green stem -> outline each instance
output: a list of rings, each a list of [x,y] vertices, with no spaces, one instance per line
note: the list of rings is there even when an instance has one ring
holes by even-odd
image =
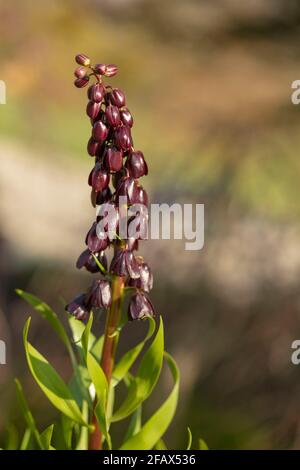
[[[105,329],[104,340],[101,363],[102,368],[106,376],[108,384],[109,385],[111,380],[114,364],[117,345],[119,336],[117,330],[120,321],[124,288],[124,277],[114,276],[112,280],[112,303],[110,309],[108,310]],[[94,430],[90,438],[90,444],[89,446],[90,450],[98,450],[102,448],[102,434],[96,419],[93,415],[92,423],[94,426]]]

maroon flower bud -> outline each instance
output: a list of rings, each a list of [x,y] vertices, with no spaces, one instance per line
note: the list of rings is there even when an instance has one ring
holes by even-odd
[[[142,152],[140,151],[131,151],[127,159],[125,166],[129,171],[130,175],[135,179],[143,176],[148,174],[148,168]]]
[[[82,78],[87,75],[85,74],[87,73],[85,68],[81,66],[79,67],[77,67],[74,72],[75,77],[80,78]]]
[[[92,156],[92,157],[96,155],[99,144],[98,142],[97,142],[91,137],[88,142],[87,146],[87,150],[90,156]]]
[[[97,224],[95,221],[87,234],[86,239],[86,244],[91,252],[93,252],[93,253],[102,251],[106,249],[108,245],[108,238],[106,234],[102,233],[98,236],[97,231]]]
[[[100,74],[101,75],[105,74],[106,70],[106,66],[107,67],[105,64],[97,64],[94,66],[94,70],[96,74]]]
[[[138,187],[137,182],[132,178],[128,176],[123,176],[119,182],[116,193],[116,200],[118,204],[119,202],[119,198],[122,197],[126,197],[127,199],[127,204],[132,204],[136,203]]]
[[[75,56],[75,60],[79,65],[88,66],[90,65],[90,61],[89,57],[84,54],[78,54]]]
[[[97,193],[96,200],[96,205],[100,205],[110,201],[112,197],[112,194],[110,189],[109,186],[103,190],[102,191]]]
[[[111,305],[112,299],[111,287],[109,282],[104,280],[95,280],[92,285],[90,292],[90,296],[89,300],[91,305],[96,308],[107,308]]]
[[[134,294],[131,299],[129,304],[128,311],[128,316],[129,320],[138,320],[143,319],[149,316],[153,316],[155,315],[153,306],[151,302],[148,297],[144,294],[140,292],[139,292],[135,294]]]
[[[116,172],[121,170],[122,169],[123,157],[122,151],[115,148],[108,148],[105,155],[105,164],[107,169],[111,172]]]
[[[98,142],[103,142],[107,137],[108,133],[108,129],[102,121],[96,121],[93,127],[92,134],[93,138]]]
[[[121,171],[117,172],[112,175],[112,183],[114,188],[118,188],[120,182],[124,176],[123,168]]]
[[[118,71],[118,67],[116,65],[112,64],[108,64],[107,66],[106,64],[105,76],[110,77],[112,77],[116,75]]]
[[[137,214],[135,216],[131,217],[128,219],[128,223],[127,234],[129,239],[136,240],[143,240],[147,239],[148,233],[148,215],[146,211],[144,210],[139,210]]]
[[[102,167],[98,162],[90,174],[88,182],[89,185],[97,192],[101,191],[106,188],[109,184],[110,176],[106,169]]]
[[[125,108],[120,111],[121,122],[122,121],[124,125],[131,128],[133,125],[133,118],[128,108]]]
[[[110,271],[114,273],[119,276],[124,276],[129,277],[133,279],[137,279],[140,275],[139,266],[132,251],[124,250],[121,249],[116,252],[111,262]]]
[[[86,108],[86,112],[89,117],[94,120],[97,116],[99,112],[101,107],[101,103],[99,102],[89,101]]]
[[[77,78],[74,82],[74,85],[78,88],[82,88],[86,86],[87,85],[89,81],[89,77],[87,76],[85,76],[81,78]]]
[[[119,108],[111,105],[107,107],[105,112],[107,120],[107,121],[111,126],[116,127],[121,124]]]
[[[136,192],[135,190],[134,204],[141,204],[147,206],[148,206],[148,196],[146,191],[141,185],[137,185]]]
[[[130,128],[123,126],[118,128],[117,128],[115,132],[115,141],[118,148],[123,150],[127,150],[131,148],[132,144],[132,140]]]
[[[125,106],[126,100],[125,95],[121,89],[116,88],[112,90],[112,91],[110,94],[110,99],[111,103],[119,108]]]
[[[66,304],[65,310],[71,314],[76,318],[79,320],[83,321],[87,319],[89,317],[91,308],[90,304],[87,302],[87,298],[86,294],[80,294],[72,301],[67,305]]]
[[[88,98],[92,101],[99,103],[103,100],[105,92],[103,85],[102,85],[99,83],[92,85],[88,90]]]
[[[88,271],[92,273],[96,273],[101,272],[101,271],[93,256],[93,255],[89,249],[86,249],[86,250],[82,252],[78,259],[76,263],[76,267],[80,270],[84,266]],[[106,271],[107,267],[107,259],[105,253],[102,251],[98,253],[94,253],[94,254],[105,269]]]
[[[119,214],[118,209],[115,204],[110,201],[104,203],[99,205],[99,211],[97,211],[97,217],[96,221],[101,223],[101,226],[99,223],[98,227],[107,234],[110,240],[115,240],[118,231],[119,221]]]
[[[149,293],[153,286],[153,276],[151,271],[147,263],[142,262],[140,265],[140,278],[138,279],[130,279],[128,283],[129,287],[135,287],[139,289],[141,289],[145,292]]]

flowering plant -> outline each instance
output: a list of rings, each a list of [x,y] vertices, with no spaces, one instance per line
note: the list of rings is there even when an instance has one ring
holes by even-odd
[[[65,346],[69,354],[73,372],[69,382],[65,382],[45,357],[29,342],[30,318],[26,322],[23,334],[26,357],[31,374],[50,402],[60,413],[58,419],[41,432],[29,408],[20,382],[16,380],[17,394],[27,425],[26,431],[20,444],[20,449],[115,449],[111,436],[111,429],[120,422],[130,418],[119,449],[159,449],[166,448],[162,439],[174,416],[178,400],[179,382],[179,371],[173,358],[164,349],[163,320],[155,321],[154,308],[149,297],[153,282],[153,276],[147,263],[136,252],[140,240],[146,238],[148,218],[147,214],[148,196],[138,179],[148,174],[148,168],[142,152],[134,148],[131,132],[133,118],[126,104],[126,98],[121,90],[104,83],[105,78],[112,77],[118,72],[115,65],[97,64],[93,66],[85,54],[76,55],[75,86],[81,89],[89,84],[86,112],[92,124],[92,133],[86,149],[95,162],[87,181],[91,187],[91,203],[97,208],[96,217],[85,238],[86,248],[80,255],[76,264],[79,269],[84,268],[95,277],[87,291],[76,296],[66,307],[70,336],[54,311],[45,303],[31,294],[17,289],[18,294],[32,306],[49,324]],[[164,363],[170,368],[174,383],[171,391],[159,408],[146,421],[142,420],[143,404],[151,395],[159,379]],[[125,333],[127,321],[141,320],[148,323],[148,330],[145,338],[116,361],[116,351],[120,335]],[[104,334],[97,338],[92,332],[93,320],[102,311],[107,316]],[[122,382],[128,391],[122,403],[116,406],[115,398]],[[109,269],[107,257],[108,249],[113,252]],[[192,445],[190,430],[188,448]],[[137,361],[138,365],[132,374],[132,368]]]

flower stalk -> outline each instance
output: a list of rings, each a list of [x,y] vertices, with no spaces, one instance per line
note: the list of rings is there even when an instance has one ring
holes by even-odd
[[[104,83],[104,78],[116,75],[118,68],[113,64],[101,64],[92,65],[90,59],[84,54],[79,54],[74,58],[79,66],[75,71],[75,87],[83,88],[94,79],[87,92],[88,101],[86,111],[92,126],[91,135],[88,141],[87,152],[95,160],[87,182],[91,188],[91,201],[96,210],[96,216],[86,236],[85,242],[87,246],[78,259],[76,265],[79,269],[84,268],[93,275],[102,274],[102,278],[94,280],[87,292],[80,294],[66,306],[66,310],[84,323],[89,317],[91,310],[103,309],[107,312],[101,365],[110,387],[119,335],[119,328],[125,287],[130,287],[132,292],[128,307],[128,320],[141,320],[149,316],[154,316],[154,309],[148,295],[152,287],[153,279],[150,268],[141,257],[135,255],[140,240],[147,238],[148,222],[148,194],[139,182],[140,178],[148,174],[148,167],[142,152],[134,148],[132,134],[133,118],[126,104],[126,97],[123,91]],[[89,444],[90,449],[102,449],[102,431],[92,410],[92,423],[94,427]],[[113,255],[108,270],[107,251],[113,247]]]
[[[124,288],[124,278],[115,275],[112,281],[112,302],[107,314],[101,362],[102,368],[107,378],[108,386],[110,386],[115,359],[115,357],[118,341],[118,327],[120,322],[122,309]],[[89,447],[90,450],[100,450],[102,447],[102,434],[99,425],[95,416],[92,416],[92,423],[94,426],[94,431],[91,433]]]

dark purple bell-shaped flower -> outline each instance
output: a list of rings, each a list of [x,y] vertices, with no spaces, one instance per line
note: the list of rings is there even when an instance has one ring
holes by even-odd
[[[140,185],[139,184],[136,188],[135,194],[134,197],[134,201],[133,203],[137,204],[141,204],[147,207],[148,205],[148,196],[146,190]]]
[[[134,294],[131,299],[129,304],[128,311],[128,316],[129,320],[138,320],[143,319],[149,316],[154,316],[155,314],[153,306],[151,302],[147,296],[143,293],[139,292],[135,294]]]
[[[136,279],[130,279],[128,283],[128,286],[143,290],[145,292],[149,293],[153,286],[153,276],[149,266],[147,263],[141,263],[140,266],[140,278]]]
[[[89,101],[86,108],[86,112],[89,117],[93,120],[97,117],[100,110],[101,104],[100,102]]]
[[[109,107],[108,105],[105,112],[107,121],[112,127],[116,127],[121,124],[121,121],[119,109],[117,106],[110,105]]]
[[[93,283],[90,291],[90,295],[89,300],[91,305],[96,308],[107,308],[111,305],[112,299],[111,287],[109,282],[105,280],[95,280]]]
[[[96,163],[95,167],[94,167],[89,176],[88,183],[96,192],[98,192],[102,191],[108,187],[110,179],[110,176],[108,172],[100,163]]]
[[[119,108],[125,106],[126,100],[125,95],[123,91],[117,88],[116,88],[114,89],[113,89],[110,95],[110,99],[111,103]]]
[[[115,254],[111,262],[110,269],[113,273],[119,276],[127,276],[133,279],[137,279],[140,275],[139,265],[132,251],[120,249]]]
[[[77,319],[83,321],[87,319],[88,318],[90,314],[91,306],[87,299],[87,298],[86,294],[80,294],[72,301],[68,304],[66,305],[65,310],[69,312],[71,314]]]
[[[97,192],[93,189],[92,188],[91,195],[91,202],[94,208],[96,205],[100,205],[104,203],[109,202],[112,200],[112,195],[110,187],[109,186],[103,190],[99,192]]]
[[[96,205],[100,205],[107,202],[111,201],[112,197],[112,193],[110,188],[109,186],[103,190],[102,191],[97,193],[96,201]]]
[[[99,233],[98,237],[97,230],[97,224],[95,221],[87,234],[86,239],[86,243],[89,249],[93,253],[102,251],[106,249],[109,243],[109,241],[106,233]]]
[[[96,103],[101,103],[102,99],[103,100],[105,92],[103,85],[102,85],[99,83],[92,85],[88,90],[88,98],[92,101]]]
[[[117,203],[119,202],[119,198],[122,197],[126,197],[127,199],[127,203],[128,205],[136,203],[138,200],[138,185],[136,181],[132,177],[125,175],[127,176],[122,177],[118,183],[117,189],[116,192],[116,199]]]
[[[134,178],[139,178],[143,176],[148,174],[148,169],[146,161],[145,161],[143,153],[140,151],[131,151],[127,159],[125,166],[129,171],[130,175]]]
[[[121,170],[123,165],[123,155],[122,151],[115,148],[108,148],[105,155],[105,164],[107,169],[111,172],[116,172]]]
[[[94,157],[96,155],[99,145],[99,143],[97,142],[91,137],[88,142],[87,146],[87,150],[90,156]]]
[[[94,123],[92,133],[93,138],[98,142],[104,142],[108,135],[108,131],[109,131],[106,125],[100,120]]]
[[[102,230],[105,234],[106,233],[110,240],[115,240],[119,225],[119,213],[118,208],[115,204],[111,202],[107,202],[100,205],[97,209],[97,218],[96,220],[98,224],[98,230]]]
[[[139,213],[134,216],[129,218],[128,220],[128,224],[127,233],[129,239],[142,240],[143,240],[147,239],[148,233],[148,214],[144,211],[140,211]]]
[[[132,146],[132,138],[130,128],[125,126],[124,126],[117,128],[114,135],[115,137],[115,142],[117,147],[122,150],[127,150],[131,148]]]
[[[89,272],[93,273],[97,273],[101,272],[101,270],[95,260],[92,253],[88,248],[81,253],[76,263],[76,267],[80,270],[84,266]],[[94,254],[104,268],[106,271],[107,269],[107,259],[105,254],[104,251],[100,251],[102,252],[94,253]]]
[[[123,108],[120,112],[121,121],[122,121],[124,125],[131,128],[133,125],[133,118],[128,108]]]

